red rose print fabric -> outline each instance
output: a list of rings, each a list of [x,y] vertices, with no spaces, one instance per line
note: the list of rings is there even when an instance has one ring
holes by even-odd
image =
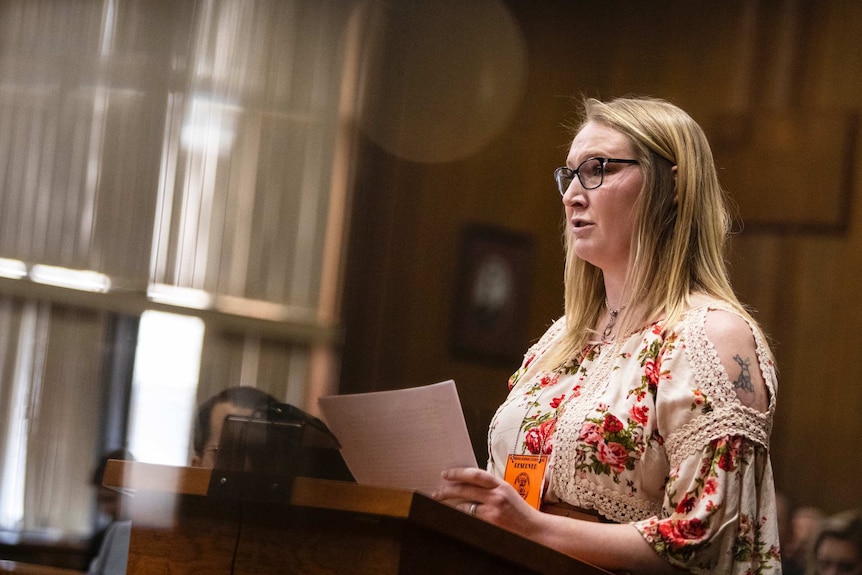
[[[524,362],[509,380],[509,394],[489,426],[489,471],[502,477],[508,454],[545,454],[551,456],[548,496],[576,506],[595,510],[613,521],[631,523],[658,554],[674,565],[696,573],[778,573],[780,566],[773,482],[768,449],[777,385],[774,367],[762,334],[751,328],[757,344],[758,362],[770,394],[769,409],[762,413],[741,405],[704,329],[711,313],[737,313],[719,301],[689,311],[678,325],[666,326],[659,321],[628,337],[590,344],[574,359],[551,373],[538,371],[536,362],[565,331],[565,319],[558,320],[526,354]]]

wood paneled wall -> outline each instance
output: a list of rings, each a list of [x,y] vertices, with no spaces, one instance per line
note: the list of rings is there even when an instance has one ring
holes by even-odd
[[[528,56],[526,87],[519,109],[504,131],[476,153],[457,161],[429,164],[399,159],[366,139],[360,139],[345,299],[346,330],[340,391],[355,392],[414,386],[455,378],[478,455],[483,461],[486,425],[506,392],[506,378],[518,365],[463,360],[451,355],[449,343],[460,230],[469,223],[488,223],[531,235],[536,245],[528,339],[535,340],[562,311],[561,208],[551,171],[563,162],[569,137],[561,124],[572,117],[580,94],[605,98],[636,93],[667,98],[685,108],[713,137],[723,116],[765,112],[791,118],[808,114],[855,113],[862,109],[862,5],[838,0],[820,1],[694,3],[678,0],[656,2],[513,0],[507,3],[523,34]],[[778,487],[800,505],[818,505],[828,512],[862,504],[858,483],[862,462],[855,452],[862,439],[862,362],[859,357],[862,310],[860,303],[862,244],[858,150],[852,153],[846,202],[839,207],[844,224],[810,231],[796,225],[773,228],[751,225],[733,237],[729,256],[735,287],[773,339],[781,376],[778,415],[771,443]],[[818,162],[799,172],[805,176],[777,191],[777,197],[828,196],[835,191],[822,189],[824,176],[842,165]],[[768,187],[773,175],[757,169],[757,162],[746,162],[744,177]],[[795,170],[809,159],[804,151],[783,159]],[[748,186],[728,190],[743,205]]]

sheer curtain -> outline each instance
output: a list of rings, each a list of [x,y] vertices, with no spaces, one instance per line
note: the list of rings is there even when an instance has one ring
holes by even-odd
[[[345,217],[350,155],[343,152],[353,134],[354,74],[344,74],[355,62],[363,24],[360,1],[335,0],[5,0],[0,9],[0,529],[87,533],[92,525],[92,493],[87,481],[102,447],[108,415],[99,410],[111,370],[104,369],[113,313],[138,315],[148,309],[200,316],[205,322],[198,399],[230,384],[256,385],[300,406],[309,400],[310,350],[334,345],[339,321],[330,295],[338,291],[339,228]]]

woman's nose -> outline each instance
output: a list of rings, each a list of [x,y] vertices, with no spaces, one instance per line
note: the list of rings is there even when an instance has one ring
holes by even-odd
[[[562,196],[562,201],[564,205],[569,206],[584,205],[586,201],[584,191],[577,179],[574,179]]]

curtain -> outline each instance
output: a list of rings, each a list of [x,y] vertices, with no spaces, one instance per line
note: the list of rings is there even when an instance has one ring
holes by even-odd
[[[81,534],[88,532],[94,492],[90,484],[97,447],[100,424],[100,377],[103,365],[103,350],[101,346],[107,325],[107,313],[53,306],[48,303],[25,302],[3,298],[0,302],[0,341],[4,344],[0,388],[0,421],[4,422],[0,447],[0,475],[3,479],[0,490],[1,528],[28,531],[51,530]],[[96,345],[79,345],[82,340]]]

